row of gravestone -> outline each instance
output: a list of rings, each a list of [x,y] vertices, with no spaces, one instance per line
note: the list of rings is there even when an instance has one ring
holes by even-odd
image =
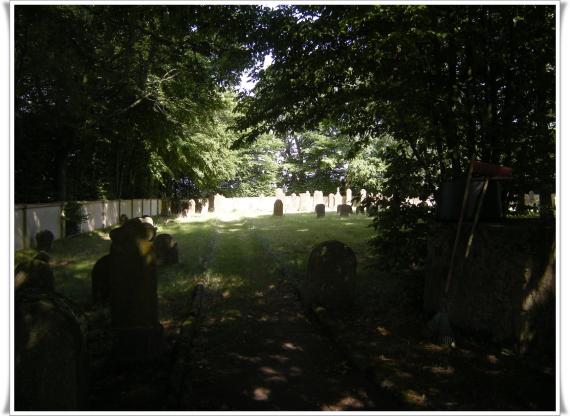
[[[346,217],[353,213],[353,207],[348,204],[341,204],[337,206],[337,214],[342,217]],[[273,216],[284,216],[284,205],[282,199],[277,199],[274,203]],[[326,211],[326,205],[321,203],[316,205],[314,211],[318,218],[324,218]],[[358,207],[356,213],[364,212],[358,208]]]
[[[19,411],[80,410],[86,407],[88,370],[86,338],[87,334],[87,320],[73,302],[55,291],[53,271],[49,263],[51,257],[44,251],[39,251],[33,260],[19,264],[15,271],[15,409]],[[178,249],[176,241],[168,234],[157,234],[151,217],[142,217],[124,221],[121,226],[111,231],[110,236],[112,241],[110,253],[97,261],[92,271],[92,294],[94,303],[110,303],[113,343],[112,359],[122,362],[146,360],[160,353],[162,342],[162,327],[158,320],[157,279],[156,270],[157,264],[169,264],[178,262]],[[52,236],[47,232],[37,233],[38,248],[51,249]]]

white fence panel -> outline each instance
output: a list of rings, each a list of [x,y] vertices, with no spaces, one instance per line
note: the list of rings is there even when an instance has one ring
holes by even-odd
[[[143,205],[142,200],[138,199],[139,200],[133,200],[133,213],[132,218],[139,217],[141,217],[143,214]]]
[[[132,200],[120,200],[120,212],[121,216],[123,214],[127,216],[128,218],[132,218],[132,207],[133,203]]]
[[[87,221],[81,224],[80,232],[88,232],[96,230],[104,227],[103,218],[103,207],[101,202],[97,201],[95,202],[83,202],[82,205],[84,211],[88,217]]]
[[[24,247],[35,247],[35,236],[39,231],[48,230],[52,232],[55,238],[61,238],[61,206],[58,202],[57,204],[41,205],[26,205],[26,235],[24,238]]]
[[[159,205],[159,200],[155,199],[154,199],[152,200],[151,201],[151,215],[154,216],[159,215],[158,209]]]
[[[151,210],[151,200],[149,199],[143,199],[142,202],[143,210],[143,214],[141,215],[152,215]]]
[[[23,249],[25,246],[24,222],[24,215],[23,208],[15,208],[14,215],[14,240],[15,238],[14,245],[14,249],[17,250]]]
[[[104,227],[108,227],[117,224],[119,221],[119,201],[104,201],[103,204],[104,211],[103,224]]]

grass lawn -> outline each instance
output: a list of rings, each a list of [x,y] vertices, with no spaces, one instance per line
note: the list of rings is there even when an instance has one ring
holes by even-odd
[[[356,363],[366,370],[380,390],[390,393],[402,403],[401,410],[554,410],[555,380],[552,369],[535,368],[498,347],[458,333],[458,348],[450,349],[433,344],[425,330],[428,317],[422,313],[423,278],[421,274],[405,273],[382,274],[375,269],[367,242],[374,234],[370,218],[355,215],[343,219],[331,212],[323,218],[317,219],[314,214],[297,214],[280,217],[266,216],[225,221],[218,219],[158,224],[159,233],[170,233],[179,244],[179,264],[158,268],[158,290],[160,319],[167,332],[188,318],[192,289],[201,282],[209,293],[216,293],[217,299],[206,312],[208,331],[200,336],[204,344],[203,359],[217,364],[221,375],[233,363],[229,347],[242,348],[237,341],[241,337],[255,344],[256,338],[251,331],[265,331],[266,338],[288,320],[295,321],[302,312],[289,301],[276,297],[274,289],[284,281],[302,289],[310,249],[319,242],[334,239],[349,245],[356,254],[358,263],[354,306],[348,310],[317,310],[317,315],[334,333],[334,341],[352,354]],[[109,252],[110,244],[107,229],[54,242],[52,256],[56,290],[70,298],[87,311],[92,313],[90,272],[97,259]],[[96,393],[96,402],[111,403],[118,388],[97,372],[93,382],[110,395]],[[32,258],[35,250],[16,251],[15,263]],[[161,368],[164,377],[156,385],[167,385],[169,368]],[[305,381],[307,390],[319,380],[313,378]],[[289,315],[280,314],[279,308],[290,309]],[[164,401],[161,396],[146,409]],[[201,362],[197,351],[192,365]],[[190,397],[190,404],[180,410],[191,410],[193,401]],[[117,410],[127,408],[116,402]],[[215,368],[203,374],[216,374]],[[263,305],[264,296],[269,305]],[[141,404],[140,397],[133,401]],[[231,388],[228,397],[235,393]]]

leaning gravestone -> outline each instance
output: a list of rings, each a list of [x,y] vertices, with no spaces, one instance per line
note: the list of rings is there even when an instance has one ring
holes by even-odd
[[[317,204],[315,208],[315,211],[317,215],[317,218],[320,218],[325,216],[325,205],[323,204]]]
[[[18,290],[15,295],[14,318],[14,394],[16,411],[69,411],[86,410],[87,398],[87,380],[88,368],[86,342],[87,323],[85,318],[69,300],[55,292],[48,293],[26,290]]]
[[[54,290],[54,277],[52,269],[49,263],[49,255],[44,252],[40,252],[30,261],[20,263],[15,270],[15,277],[14,286],[15,290],[34,289],[43,292],[50,292]]]
[[[274,204],[274,208],[273,213],[274,216],[283,216],[283,203],[281,199],[277,199]]]
[[[325,307],[338,308],[350,305],[352,301],[352,294],[354,286],[354,279],[356,275],[356,257],[352,249],[345,244],[335,240],[329,240],[317,244],[311,251],[308,262],[308,279],[306,287],[306,293],[307,301],[312,304],[318,304]]]
[[[162,327],[158,321],[157,276],[156,267],[156,256],[152,239],[154,235],[149,235],[147,225],[137,219],[129,220],[124,226],[111,231],[111,294],[110,298],[113,335],[113,357],[119,361],[136,361],[154,358],[160,351],[162,343]]]
[[[52,232],[48,230],[44,230],[37,233],[35,239],[36,237],[36,249],[39,251],[44,251],[48,252],[51,251],[54,239],[54,236]]]
[[[155,249],[157,260],[157,265],[169,265],[178,263],[178,246],[176,241],[171,235],[167,234],[160,234],[155,237],[154,242]]]
[[[92,286],[92,300],[94,304],[103,303],[105,304],[109,302],[111,290],[111,276],[112,258],[110,254],[108,254],[97,260],[91,272]]]

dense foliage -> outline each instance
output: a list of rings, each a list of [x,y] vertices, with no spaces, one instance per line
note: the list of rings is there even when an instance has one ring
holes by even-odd
[[[532,189],[553,190],[555,166],[555,7],[551,5],[474,6],[326,6],[281,7],[276,13],[273,48],[274,64],[260,73],[254,96],[243,97],[241,109],[245,115],[239,125],[248,129],[241,140],[248,141],[269,130],[302,132],[326,122],[333,123],[356,147],[386,133],[394,142],[380,150],[380,157],[386,164],[381,192],[386,198],[380,199],[375,223],[379,231],[376,243],[385,259],[391,262],[400,260],[406,265],[420,256],[431,212],[428,205],[412,206],[405,199],[418,197],[425,201],[436,194],[443,180],[462,176],[472,158],[514,167],[514,176],[508,198]],[[414,247],[402,243],[414,241]]]
[[[16,202],[106,197],[149,197],[167,189],[173,180],[192,182],[195,186],[207,188],[217,181],[230,178],[232,170],[227,167],[225,155],[230,139],[220,127],[227,116],[227,98],[223,91],[238,84],[242,72],[256,63],[263,48],[253,40],[263,18],[262,8],[250,6],[54,6],[16,5],[15,10],[15,159]]]

